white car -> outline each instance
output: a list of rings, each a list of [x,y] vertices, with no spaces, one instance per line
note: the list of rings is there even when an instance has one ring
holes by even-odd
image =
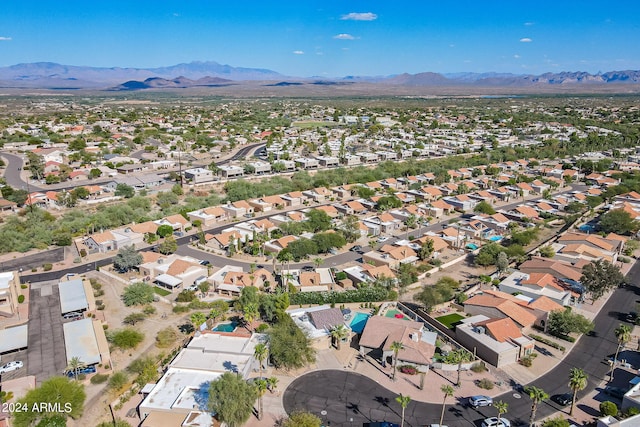
[[[23,362],[21,361],[15,361],[4,364],[6,365],[0,367],[0,374],[2,374],[10,372],[19,369],[23,367]]]
[[[482,423],[482,427],[511,427],[510,421],[508,419],[502,418],[500,418],[499,422],[497,417],[489,417],[491,418],[486,418]]]
[[[388,239],[389,241],[389,237],[383,236],[382,236],[377,239],[378,244],[379,243],[382,243],[387,241]]]

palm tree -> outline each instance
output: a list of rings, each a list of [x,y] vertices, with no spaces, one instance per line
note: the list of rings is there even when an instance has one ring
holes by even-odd
[[[266,380],[269,389],[271,393],[273,393],[277,387],[279,380],[277,377],[270,377]]]
[[[407,407],[411,400],[411,396],[404,396],[401,394],[394,399],[400,404],[402,409],[401,416],[401,427],[405,426],[404,425],[405,413],[406,406]]]
[[[571,369],[569,377],[569,388],[573,391],[573,395],[572,402],[569,415],[573,415],[573,411],[577,395],[577,392],[583,390],[587,385],[587,376],[583,369],[577,368],[575,367]]]
[[[247,303],[242,307],[242,311],[243,317],[247,325],[249,331],[251,331],[251,326],[256,319],[257,319],[259,315],[259,311],[257,303]]]
[[[529,426],[533,427],[538,404],[543,401],[549,398],[549,395],[542,389],[534,386],[530,386],[525,390],[528,394],[532,401],[531,415],[530,416]]]
[[[617,349],[611,366],[610,377],[610,381],[613,381],[613,375],[618,355],[620,350],[626,343],[630,341],[631,337],[631,329],[629,325],[621,324],[615,329],[614,333],[617,339],[618,343]]]
[[[454,391],[453,387],[447,384],[443,384],[440,388],[444,395],[443,400],[443,402],[441,414],[439,425],[441,426],[443,422],[444,414],[446,405],[446,401],[447,397],[453,396],[454,392]]]
[[[348,337],[349,333],[348,329],[346,328],[344,324],[339,324],[331,329],[330,332],[331,337],[336,343],[337,350],[340,350],[342,340]]]
[[[262,421],[263,413],[263,403],[262,399],[267,389],[267,381],[261,378],[254,382],[254,384],[258,392],[258,419]]]
[[[390,349],[394,352],[393,367],[393,373],[392,380],[395,381],[395,377],[396,373],[398,356],[399,351],[404,349],[404,347],[402,343],[397,341],[395,341],[390,345]]]
[[[495,407],[498,413],[497,418],[497,425],[500,425],[500,419],[502,415],[503,414],[507,413],[508,409],[508,403],[501,401],[494,403],[494,407]]]
[[[320,267],[323,263],[323,259],[321,257],[317,257],[315,258],[314,258],[313,262],[316,268],[316,269]]]
[[[266,359],[268,354],[268,348],[265,343],[260,343],[255,346],[254,351],[254,358],[258,361],[259,365],[259,376],[261,380],[262,378],[263,363]]]
[[[74,356],[69,361],[69,363],[67,369],[72,371],[74,376],[74,379],[77,380],[77,375],[78,369],[84,365],[85,364],[81,361],[80,357]]]
[[[465,361],[467,357],[465,351],[466,350],[461,349],[453,351],[449,354],[450,361],[458,365],[457,374],[457,381],[455,385],[458,387],[460,386],[461,365],[463,361]]]
[[[193,324],[194,330],[196,330],[207,320],[205,314],[201,312],[195,312],[191,314],[190,319],[191,323]]]

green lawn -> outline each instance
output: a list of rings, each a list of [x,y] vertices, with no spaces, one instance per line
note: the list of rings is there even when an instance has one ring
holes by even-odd
[[[166,296],[171,294],[171,292],[167,290],[158,287],[154,287],[154,292],[159,295],[162,296]]]
[[[449,329],[453,329],[453,325],[463,319],[465,317],[457,313],[453,313],[447,315],[441,316],[436,318],[436,320],[445,325]]]

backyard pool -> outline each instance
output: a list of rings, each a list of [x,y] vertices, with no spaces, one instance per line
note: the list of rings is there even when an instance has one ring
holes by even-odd
[[[470,243],[466,245],[467,248],[473,250],[479,249],[477,245],[473,243]]]
[[[493,242],[497,242],[502,240],[502,236],[492,236],[487,239]]]
[[[353,332],[361,334],[370,316],[369,314],[364,313],[360,312],[356,312],[350,323],[350,326]]]
[[[225,332],[232,332],[237,328],[238,324],[239,323],[231,321],[233,322],[225,323],[221,323],[212,329],[212,331]]]
[[[595,230],[595,226],[589,223],[585,224],[584,224],[578,227],[579,230],[586,233],[593,233]]]

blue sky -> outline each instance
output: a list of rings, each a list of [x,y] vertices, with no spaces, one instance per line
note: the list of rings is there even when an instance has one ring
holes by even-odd
[[[426,72],[502,72],[538,74],[549,71],[587,71],[592,72],[640,68],[640,1],[624,0],[609,5],[601,1],[495,1],[487,0],[447,2],[427,0],[385,2],[357,0],[327,1],[302,0],[294,1],[191,0],[173,1],[41,1],[3,0],[0,9],[0,66],[29,62],[48,61],[71,65],[135,67],[156,67],[194,61],[213,61],[234,66],[270,69],[291,76],[383,75]]]

